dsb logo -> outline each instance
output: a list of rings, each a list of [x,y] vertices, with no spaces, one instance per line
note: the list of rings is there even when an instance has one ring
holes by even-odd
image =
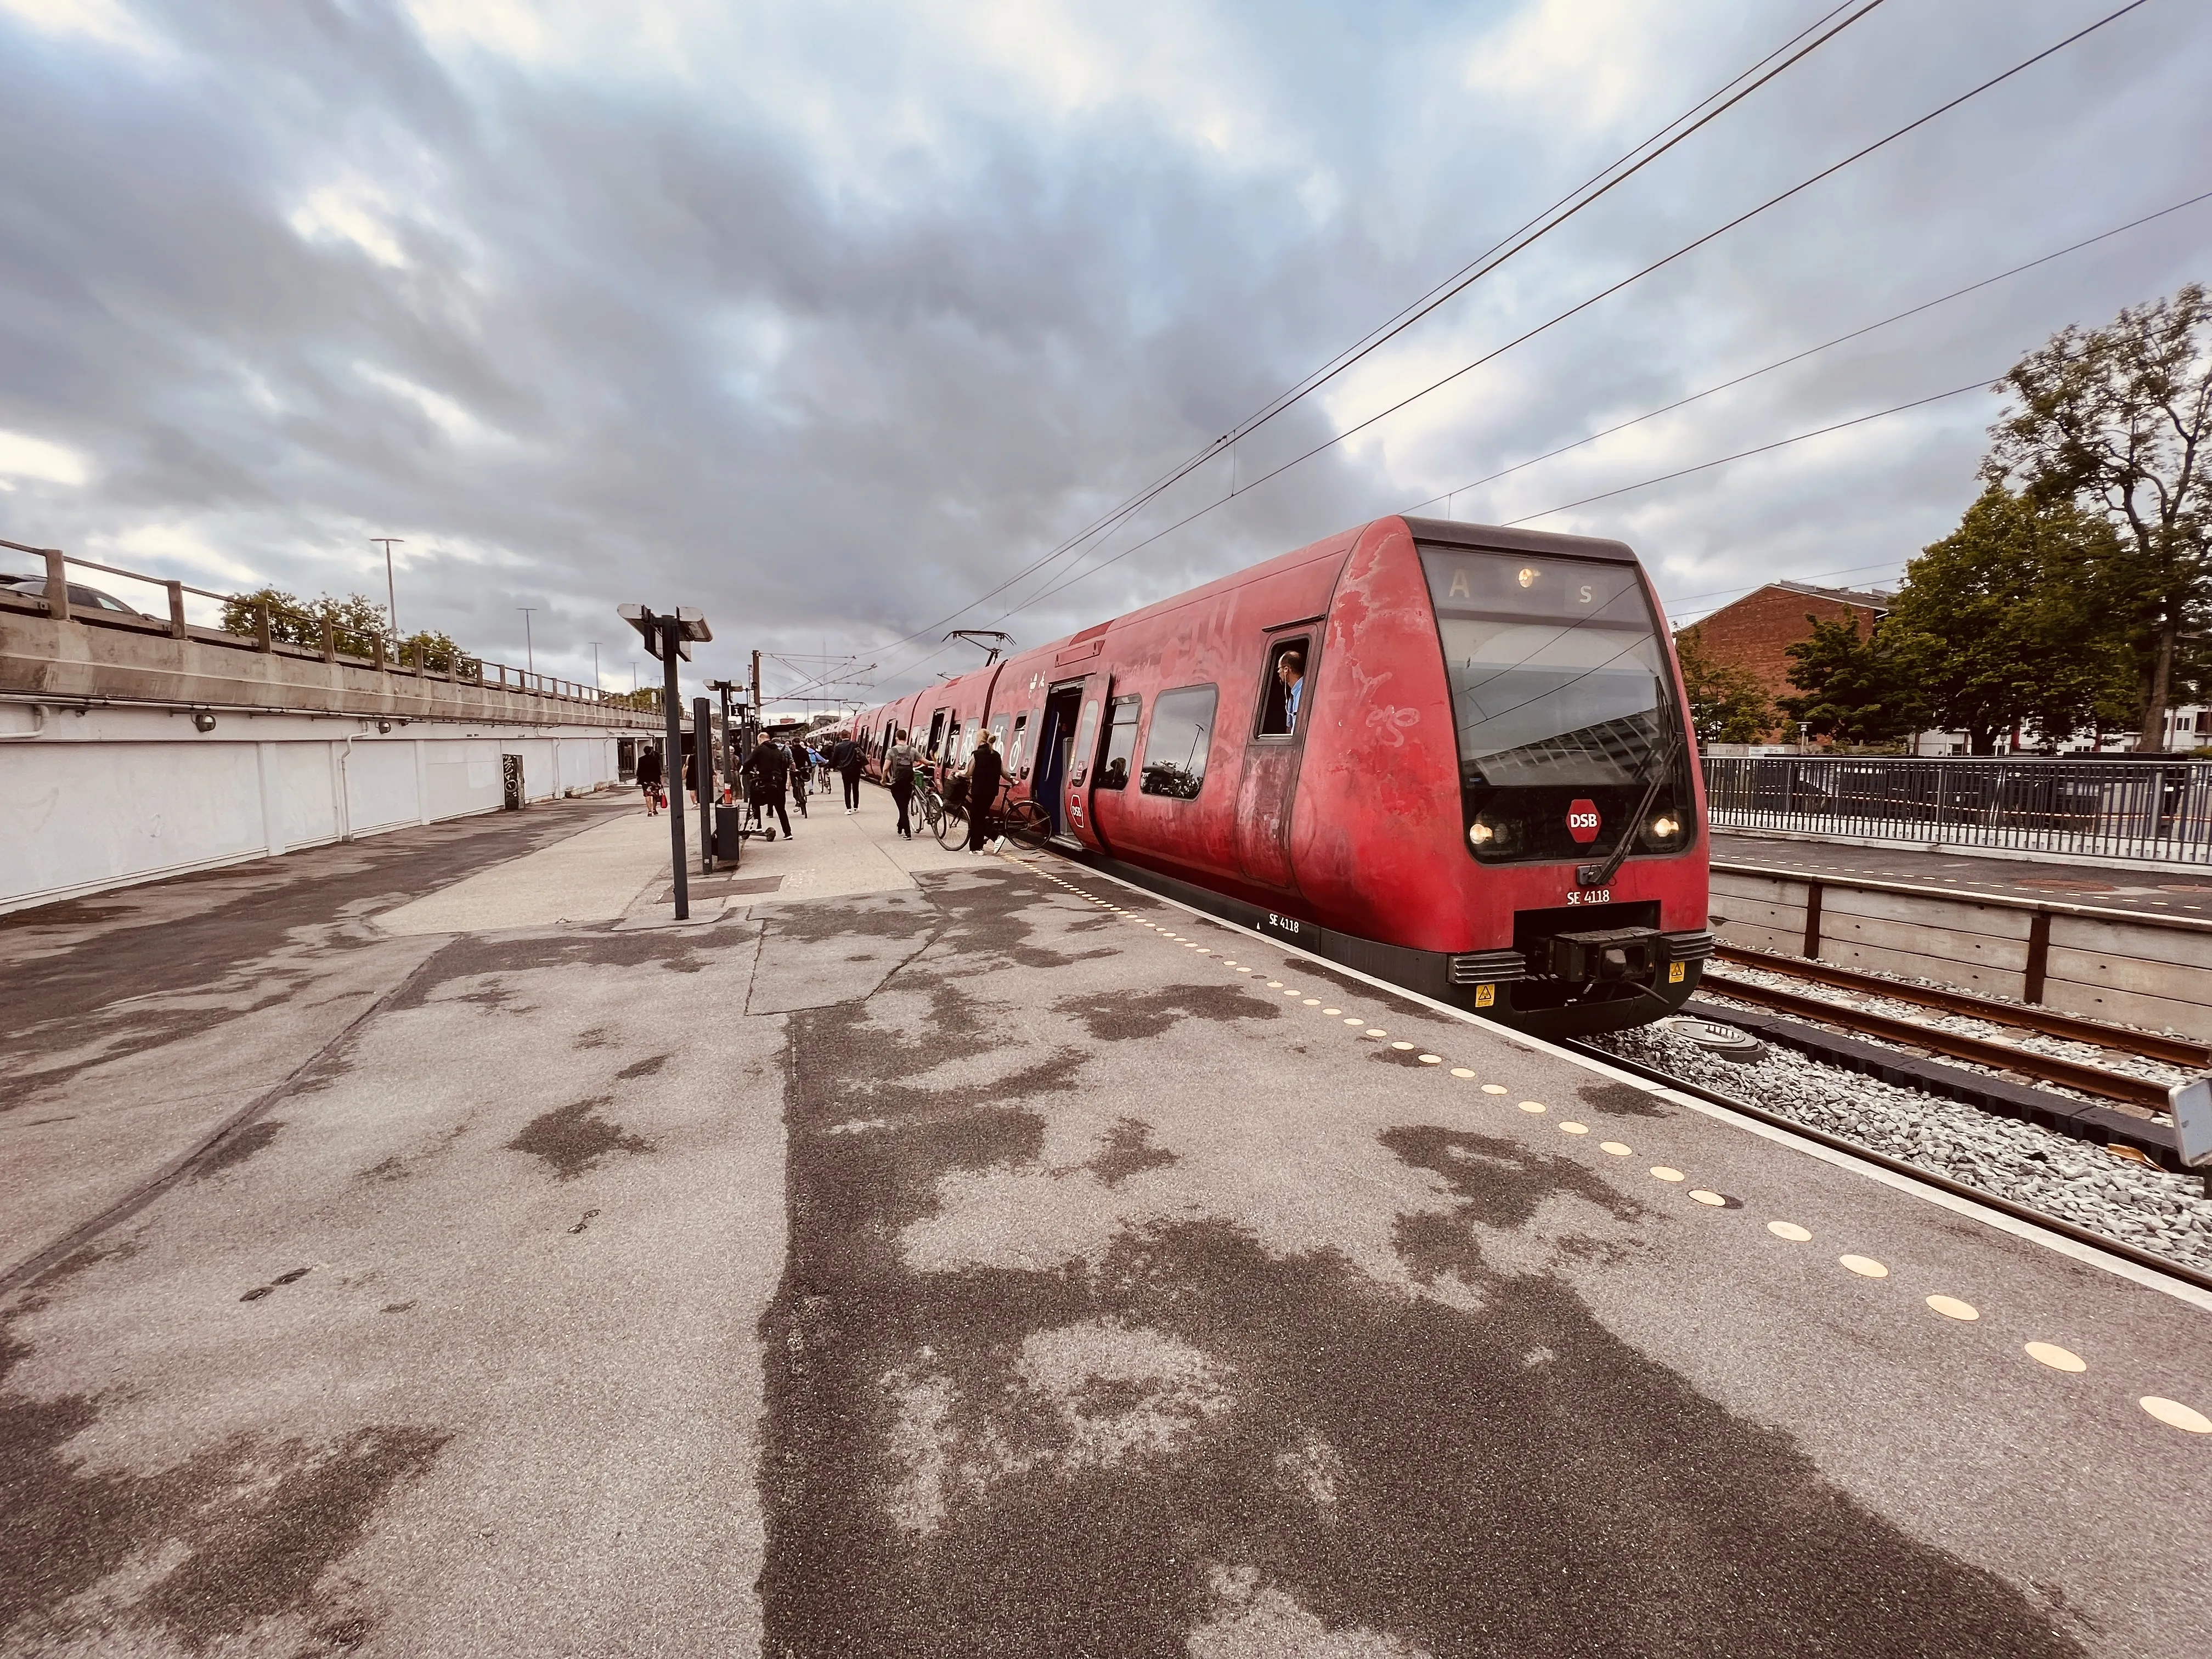
[[[1572,839],[1578,844],[1588,844],[1595,839],[1601,824],[1601,816],[1595,802],[1588,799],[1577,799],[1570,803],[1565,818],[1566,825]]]

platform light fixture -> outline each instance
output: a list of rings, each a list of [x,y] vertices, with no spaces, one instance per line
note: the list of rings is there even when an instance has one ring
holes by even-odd
[[[203,733],[208,733],[215,730],[217,723],[216,717],[211,711],[202,709],[194,711],[192,720],[195,729]]]

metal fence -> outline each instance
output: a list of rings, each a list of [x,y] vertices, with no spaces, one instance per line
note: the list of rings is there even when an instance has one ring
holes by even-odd
[[[2136,758],[2089,761],[1765,757],[1705,758],[1704,764],[1711,822],[1716,830],[1745,829],[2212,865],[2212,762]]]

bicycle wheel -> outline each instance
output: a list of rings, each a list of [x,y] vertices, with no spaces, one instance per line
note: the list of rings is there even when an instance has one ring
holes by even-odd
[[[941,846],[950,846],[964,842],[967,834],[967,816],[963,808],[948,802],[944,804],[933,828],[936,837]]]
[[[919,804],[923,827],[941,838],[941,824],[945,809],[943,799],[934,787],[927,787],[921,792]]]
[[[1051,821],[1042,806],[1033,799],[1024,799],[1009,804],[1001,814],[1001,823],[1005,834],[1026,850],[1036,851],[1042,848],[1052,832]]]

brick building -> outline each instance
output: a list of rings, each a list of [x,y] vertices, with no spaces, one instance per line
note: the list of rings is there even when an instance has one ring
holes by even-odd
[[[1707,653],[1717,662],[1742,666],[1754,675],[1770,701],[1797,694],[1788,678],[1793,665],[1786,649],[1812,636],[1808,615],[1825,622],[1856,613],[1862,638],[1867,636],[1888,610],[1888,594],[1826,588],[1781,580],[1769,584],[1714,611],[1693,625]]]

